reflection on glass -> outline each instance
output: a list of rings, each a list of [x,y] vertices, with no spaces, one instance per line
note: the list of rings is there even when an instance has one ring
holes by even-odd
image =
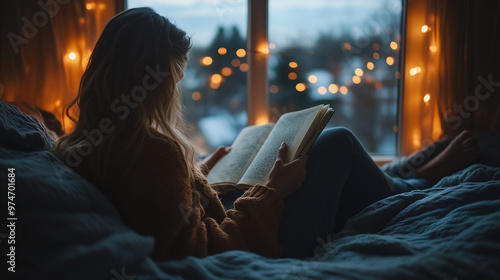
[[[269,64],[269,98],[271,109],[271,121],[275,121],[283,113],[317,105],[322,103],[331,105],[337,111],[328,126],[345,126],[353,130],[370,152],[378,154],[396,154],[397,113],[399,74],[399,54],[402,2],[397,0],[365,0],[331,1],[313,0],[307,1],[269,0],[269,43],[274,46],[270,49]]]

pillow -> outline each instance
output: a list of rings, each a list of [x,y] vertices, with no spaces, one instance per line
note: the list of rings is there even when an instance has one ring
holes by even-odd
[[[36,117],[27,115],[20,111],[14,106],[0,100],[0,147],[24,151],[34,151],[49,150],[54,145],[55,140],[45,127]]]

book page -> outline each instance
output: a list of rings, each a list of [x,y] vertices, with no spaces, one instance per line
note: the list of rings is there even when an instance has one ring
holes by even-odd
[[[274,124],[266,124],[264,125],[252,126],[244,128],[239,134],[232,145],[232,149],[228,154],[218,161],[209,173],[207,177],[209,184],[226,184],[230,183],[236,185],[254,158],[258,151],[273,128]]]
[[[285,163],[292,160],[292,155],[294,155],[304,137],[314,121],[318,113],[323,108],[323,104],[315,107],[295,112],[285,114],[281,116],[253,161],[248,168],[247,172],[243,176],[239,183],[242,185],[240,188],[251,186],[258,184],[266,184],[269,177],[269,174],[273,166],[276,159],[278,150],[283,142],[287,143],[288,149],[285,159]]]

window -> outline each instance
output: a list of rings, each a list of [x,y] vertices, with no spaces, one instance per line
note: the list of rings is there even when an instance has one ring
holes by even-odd
[[[269,0],[269,45],[271,53],[268,63],[270,120],[275,120],[283,113],[320,104],[329,104],[337,111],[327,126],[345,126],[352,130],[360,139],[368,151],[374,154],[396,155],[397,112],[400,72],[399,57],[401,30],[402,2],[397,0],[365,0],[331,1],[313,0],[307,1]]]
[[[181,91],[186,113],[186,117],[190,127],[189,136],[200,154],[207,154],[222,144],[230,147],[238,132],[247,125],[247,92],[246,83],[248,67],[246,57],[247,1],[241,0],[200,1],[192,0],[175,0],[165,1],[143,0],[128,0],[128,8],[147,6],[151,7],[161,15],[166,17],[183,30],[191,37],[193,45],[185,75],[181,83]]]
[[[395,155],[398,126],[398,110],[402,4],[402,0],[358,0],[338,1],[316,0],[305,1],[293,0],[269,0],[269,20],[268,25],[270,54],[268,58],[269,104],[270,121],[275,121],[283,113],[321,104],[329,104],[337,111],[328,126],[347,126],[358,136],[369,152],[381,155]],[[128,0],[128,7],[151,6],[159,13],[169,18],[193,38],[191,58],[182,83],[183,100],[191,128],[191,138],[202,154],[209,152],[220,145],[230,145],[240,130],[247,125],[247,80],[246,39],[248,4],[245,0],[222,0],[214,1],[180,0],[163,1],[145,0]]]

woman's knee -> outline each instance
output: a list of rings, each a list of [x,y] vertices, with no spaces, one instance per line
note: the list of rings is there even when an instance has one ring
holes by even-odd
[[[320,153],[324,153],[332,149],[338,149],[342,150],[351,151],[357,140],[356,136],[348,129],[344,127],[327,128],[321,133],[317,140],[313,145],[312,150],[319,150]]]

